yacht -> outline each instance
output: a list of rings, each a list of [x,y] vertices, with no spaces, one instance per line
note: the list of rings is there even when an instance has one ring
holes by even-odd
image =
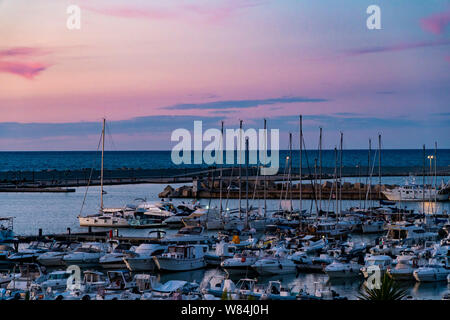
[[[128,243],[120,243],[115,246],[112,252],[106,254],[100,257],[99,262],[100,266],[105,269],[125,269],[126,265],[124,259],[128,257],[134,257],[135,255],[134,248]]]
[[[360,269],[366,279],[367,278],[372,274],[373,269],[378,269],[380,273],[380,277],[382,278],[390,265],[391,266],[392,262],[392,258],[386,255],[370,255],[365,258],[365,266],[364,266]]]
[[[123,258],[123,260],[126,265],[127,269],[134,272],[137,271],[153,271],[156,267],[154,262],[153,257],[157,255],[161,255],[163,253],[167,250],[167,246],[165,246],[155,243],[142,243],[135,249],[134,254]]]
[[[225,270],[229,274],[240,274],[244,273],[245,274],[254,270],[250,267],[255,264],[259,257],[255,253],[254,251],[250,251],[246,250],[241,253],[237,253],[231,258],[223,260],[220,264],[221,268]]]
[[[117,228],[126,228],[130,227],[129,219],[122,208],[104,208],[99,211],[99,213],[85,216],[78,216],[80,227],[94,227]]]
[[[167,235],[161,239],[161,244],[205,244],[211,242],[211,238],[204,232],[204,228],[200,226],[190,226],[188,227],[184,227],[179,230],[175,235]]]
[[[410,245],[415,244],[420,242],[431,241],[437,240],[438,236],[438,232],[428,232],[423,228],[407,222],[400,222],[398,223],[394,223],[387,226],[388,231],[385,237],[387,241],[395,241]]]
[[[8,260],[14,263],[35,262],[38,257],[42,254],[46,252],[50,251],[53,243],[51,242],[33,241],[28,247],[17,252],[9,256]]]
[[[58,242],[52,246],[51,250],[42,254],[37,258],[37,262],[44,266],[50,267],[61,266],[65,265],[63,258],[66,254],[77,249],[82,244],[73,242]]]
[[[415,279],[420,282],[429,282],[446,281],[450,273],[450,267],[448,261],[448,256],[440,259],[431,259],[429,264],[423,267],[416,269],[413,274]]]
[[[414,280],[414,276],[413,274],[416,269],[417,269],[415,266],[416,262],[416,258],[415,256],[407,255],[401,255],[397,257],[397,263],[395,267],[396,268],[388,268],[387,273],[392,279],[397,280],[403,280],[405,281]]]
[[[67,254],[63,256],[63,260],[65,264],[69,266],[72,265],[76,265],[86,267],[93,267],[98,266],[101,257],[106,254],[108,248],[105,243],[95,242],[82,243],[84,244],[72,252]]]
[[[182,271],[200,269],[206,266],[205,258],[205,254],[208,249],[208,245],[179,245],[177,246],[169,246],[167,252],[153,258],[158,269],[162,271]]]
[[[335,261],[334,262],[326,266],[324,270],[330,279],[339,278],[348,278],[355,277],[359,276],[361,267],[359,264],[352,262],[347,263]]]
[[[379,233],[384,232],[385,228],[385,222],[382,220],[369,220],[362,223],[362,232],[366,234],[369,233]]]
[[[295,273],[296,271],[296,264],[292,260],[288,258],[284,255],[275,253],[274,255],[263,257],[257,260],[252,266],[252,267],[258,274],[263,275],[273,275]]]
[[[437,188],[429,185],[416,185],[414,179],[411,183],[407,181],[404,185],[382,191],[388,200],[395,201],[446,201],[449,199],[450,187],[449,183],[445,184],[442,182],[441,186]]]
[[[213,253],[209,253],[205,255],[205,260],[207,264],[207,265],[214,266],[219,266],[223,260],[233,257],[235,252],[235,246],[230,246],[230,244],[225,242],[221,242],[216,245],[215,252]]]

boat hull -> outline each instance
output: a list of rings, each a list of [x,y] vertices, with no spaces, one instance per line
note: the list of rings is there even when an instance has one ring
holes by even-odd
[[[206,265],[204,258],[181,259],[177,259],[162,257],[154,257],[155,263],[159,270],[164,271],[169,271],[173,272],[180,271],[186,271],[204,268]]]

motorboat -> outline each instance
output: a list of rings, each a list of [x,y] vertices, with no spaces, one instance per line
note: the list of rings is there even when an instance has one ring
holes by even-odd
[[[222,275],[214,275],[208,279],[204,279],[200,285],[201,291],[206,294],[207,293],[219,298],[223,297],[225,294],[228,297],[232,297],[237,298],[236,294],[236,286],[234,282],[230,279]]]
[[[7,284],[7,290],[15,290],[26,291],[30,290],[31,286],[34,284],[40,284],[46,280],[47,276],[42,268],[38,264],[34,263],[26,263],[15,266],[12,274],[16,274],[16,271],[18,268],[20,276],[16,276]]]
[[[23,263],[27,262],[28,263],[35,262],[38,257],[42,254],[46,252],[50,251],[53,243],[51,242],[33,241],[28,247],[17,252],[9,256],[8,260],[14,263]]]
[[[360,269],[366,279],[367,278],[374,272],[379,272],[381,278],[382,278],[387,270],[391,265],[393,260],[390,256],[384,255],[368,255],[365,259],[365,265]]]
[[[112,271],[107,271],[107,275],[109,282],[109,283],[105,288],[106,291],[114,291],[121,290],[132,289],[136,287],[136,283],[132,277],[130,271],[126,270],[116,270]]]
[[[358,264],[353,262],[344,263],[344,262],[335,261],[325,267],[324,270],[330,279],[339,278],[345,278],[358,277],[360,273],[361,265]]]
[[[420,282],[429,282],[446,281],[450,273],[450,269],[448,261],[448,256],[440,259],[431,259],[429,264],[423,267],[416,269],[413,274],[415,279]]]
[[[153,271],[156,267],[154,262],[153,257],[157,255],[160,255],[166,251],[168,247],[155,243],[142,243],[135,249],[134,254],[123,257],[123,260],[128,270],[135,272],[136,271]]]
[[[182,227],[176,234],[172,235],[167,235],[160,240],[161,244],[207,244],[211,242],[211,237],[204,233],[204,228],[200,226],[191,226],[187,227]]]
[[[276,254],[264,257],[257,260],[252,266],[252,267],[258,274],[263,275],[273,275],[295,273],[296,271],[296,264],[290,259],[285,255],[274,253]]]
[[[97,271],[89,270],[83,271],[83,278],[79,286],[75,286],[63,292],[53,293],[53,300],[92,300],[96,298],[98,291],[103,289],[109,285],[109,280],[104,273]]]
[[[36,260],[42,265],[48,267],[61,266],[65,265],[63,258],[66,254],[76,249],[82,245],[80,243],[72,242],[57,242],[52,246],[51,250],[42,254],[38,256]]]
[[[246,250],[241,253],[237,253],[231,258],[223,260],[220,264],[221,268],[225,270],[229,274],[239,274],[251,272],[254,270],[250,267],[255,264],[259,257],[254,251]]]
[[[153,258],[158,269],[162,271],[182,271],[200,269],[206,267],[205,256],[208,249],[208,245],[180,245],[176,246],[172,245],[168,247],[167,252]]]
[[[144,294],[141,299],[145,300],[149,299],[154,300],[200,300],[200,295],[198,291],[199,284],[182,280],[170,280],[165,283],[161,283],[153,282],[152,285],[151,292]]]
[[[100,257],[99,262],[100,266],[105,269],[126,269],[126,264],[124,259],[130,257],[135,257],[136,255],[134,251],[135,248],[129,243],[120,243],[115,246],[112,252],[106,254]]]
[[[416,263],[417,257],[410,255],[399,255],[396,260],[397,264],[396,264],[395,268],[388,268],[387,273],[392,279],[397,280],[407,281],[414,280],[414,272],[417,268]]]
[[[49,273],[46,279],[38,285],[41,290],[44,291],[65,291],[67,287],[67,282],[72,274],[72,273],[73,272],[64,270],[62,271],[56,271]]]
[[[395,241],[410,245],[415,244],[421,242],[430,241],[434,241],[438,239],[438,232],[428,232],[422,227],[403,221],[405,222],[393,223],[387,226],[388,231],[385,237],[387,241]]]
[[[229,258],[232,258],[234,255],[236,247],[234,246],[230,246],[230,244],[225,242],[221,242],[216,245],[215,252],[213,253],[207,253],[205,256],[205,260],[207,264],[207,265],[214,266],[219,266],[222,261]]]
[[[362,223],[362,232],[365,234],[376,233],[380,233],[385,231],[385,221],[381,220],[368,220]]]
[[[269,281],[267,285],[255,285],[252,292],[248,295],[255,298],[259,300],[297,300],[297,295],[290,290],[283,286],[280,281]]]
[[[98,242],[88,242],[84,243],[74,251],[63,256],[63,260],[65,264],[69,266],[72,265],[76,265],[86,267],[93,267],[98,266],[100,258],[107,253],[108,248],[106,244]]]
[[[449,199],[450,186],[449,183],[445,184],[442,182],[440,186],[436,188],[436,187],[429,185],[416,185],[413,178],[412,182],[407,181],[404,185],[382,191],[383,195],[389,200],[394,201],[446,201]]]

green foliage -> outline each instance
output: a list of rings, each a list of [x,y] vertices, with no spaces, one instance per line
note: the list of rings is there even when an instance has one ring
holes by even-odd
[[[221,300],[228,300],[228,296],[227,289],[224,289],[222,293]]]
[[[384,300],[402,300],[407,294],[405,290],[396,282],[392,279],[386,274],[385,274],[382,280],[381,284],[379,288],[374,288],[370,289],[364,284],[362,289],[359,293],[358,299],[363,300],[369,300],[373,301]]]

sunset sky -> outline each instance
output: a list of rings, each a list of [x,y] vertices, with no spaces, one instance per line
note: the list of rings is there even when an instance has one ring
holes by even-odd
[[[431,148],[436,140],[440,148],[450,148],[450,0],[412,0],[394,1],[382,0],[137,0],[0,0],[0,150],[96,150],[102,117],[107,118],[110,136],[108,148],[119,150],[170,150],[175,143],[170,141],[171,131],[178,128],[193,129],[193,120],[203,120],[205,127],[219,127],[222,119],[226,127],[235,128],[243,118],[244,127],[260,128],[267,117],[269,127],[282,130],[281,148],[287,146],[286,136],[289,131],[298,132],[298,115],[303,113],[307,148],[317,148],[319,127],[324,129],[324,148],[333,148],[339,141],[339,131],[344,132],[345,149],[366,148],[370,137],[375,140],[378,133],[382,134],[384,148],[421,148],[423,143]],[[381,30],[368,30],[366,8],[373,3],[381,7]],[[71,3],[81,7],[81,30],[68,30],[66,9]]]

